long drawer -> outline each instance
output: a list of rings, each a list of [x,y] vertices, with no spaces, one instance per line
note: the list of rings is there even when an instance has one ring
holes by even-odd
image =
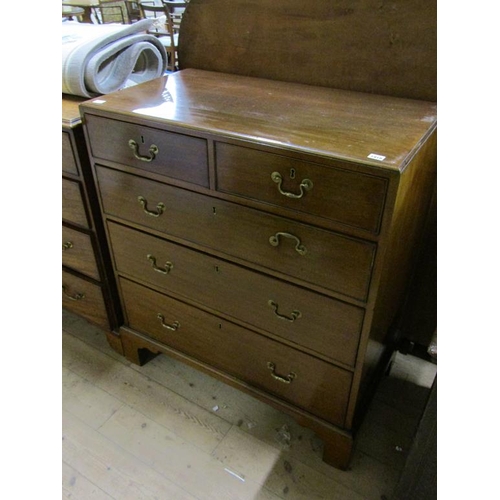
[[[104,299],[101,287],[93,283],[63,271],[62,274],[62,306],[80,315],[85,317],[90,321],[105,328],[109,327]]]
[[[86,228],[90,227],[85,207],[81,186],[79,182],[62,179],[62,219],[77,224]]]
[[[118,272],[152,284],[235,318],[239,320],[347,365],[354,365],[364,313],[363,309],[313,292],[187,248],[115,223],[108,222],[114,259]]]
[[[384,206],[387,183],[385,179],[348,170],[344,168],[329,167],[281,155],[268,153],[250,148],[217,142],[216,150],[217,190],[239,195],[279,206],[333,220],[347,225],[364,229],[373,233],[378,233]],[[336,163],[341,166],[341,162]]]
[[[267,268],[360,300],[366,300],[376,245],[263,212],[103,167],[96,167],[104,209],[106,213],[227,254]]]
[[[100,277],[90,235],[64,226],[62,228],[62,264],[72,268],[99,281]]]
[[[87,130],[89,135],[93,155],[97,158],[102,158],[177,179],[208,187],[208,156],[206,140],[143,126],[103,118],[91,115],[86,115]]]
[[[343,425],[352,377],[350,373],[292,348],[281,344],[166,296],[122,278],[120,284],[130,327],[195,358],[255,386],[295,404],[339,426]]]

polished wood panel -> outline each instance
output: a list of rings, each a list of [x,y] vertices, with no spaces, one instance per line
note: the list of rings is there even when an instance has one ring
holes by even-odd
[[[62,132],[62,171],[68,173],[75,175],[79,174],[77,165],[74,156],[73,149],[71,143],[71,139],[69,133],[65,132]]]
[[[392,216],[388,238],[384,246],[386,250],[384,258],[380,260],[380,268],[374,271],[374,278],[377,282],[377,286],[374,290],[374,306],[368,315],[371,327],[369,334],[361,342],[361,348],[364,353],[363,363],[355,378],[352,406],[348,412],[348,421],[354,414],[354,402],[358,400],[358,406],[363,407],[365,398],[369,401],[375,380],[382,375],[385,368],[382,360],[390,360],[391,353],[400,334],[401,316],[408,294],[411,276],[415,269],[424,230],[436,183],[437,167],[437,130],[432,134],[414,157],[408,167],[396,180],[393,186],[397,187],[394,205],[391,209]],[[361,385],[358,386],[356,377],[360,378]],[[380,281],[376,278],[380,271]]]
[[[436,184],[426,223],[418,260],[414,271],[409,293],[409,297],[402,315],[401,326],[402,335],[407,341],[418,348],[423,347],[426,351],[436,334],[437,320],[437,296],[438,292],[437,281],[437,187]]]
[[[62,271],[62,306],[100,326],[107,329],[109,324],[101,286],[64,271]]]
[[[88,234],[63,226],[62,229],[62,261],[63,265],[70,267],[94,279],[99,280],[100,276],[92,243],[92,237]]]
[[[361,300],[365,299],[369,285],[375,248],[374,244],[341,235],[217,199],[99,166],[97,172],[104,210],[108,215],[112,215],[218,251],[265,267]],[[297,241],[289,237],[278,236],[278,246],[272,245],[269,239],[283,231],[299,239],[307,252],[303,255],[296,251]],[[148,200],[148,210],[158,213],[157,205],[161,203],[165,207],[159,217],[146,214],[138,200],[139,195]]]
[[[437,2],[433,0],[406,0],[402,2],[382,2],[378,0],[345,0],[339,3],[328,0],[309,2],[297,0],[191,0],[184,16],[179,43],[180,69],[193,68],[350,90],[436,101],[437,97]]]
[[[426,144],[415,158],[411,169],[406,170],[399,179],[399,188],[393,215],[391,239],[388,245],[389,252],[385,261],[386,267],[380,287],[379,303],[374,318],[374,332],[379,332],[373,338],[381,338],[390,325],[392,304],[399,296],[404,295],[408,289],[410,277],[415,268],[416,262],[422,243],[422,236],[436,184],[436,162],[437,134],[433,134]],[[400,269],[400,273],[392,273],[388,270],[395,268]],[[400,240],[397,235],[405,233],[405,241]]]
[[[271,154],[254,149],[217,142],[215,146],[216,150],[217,190],[246,197],[274,205],[285,207],[298,212],[303,212],[330,219],[347,225],[361,228],[374,233],[378,233],[385,200],[387,180],[350,171],[344,168],[348,165],[337,162],[327,167],[281,155]],[[274,182],[272,176],[276,171],[282,178],[281,184]],[[310,189],[307,183],[301,188],[303,181],[310,181]],[[288,194],[282,194],[280,190]]]
[[[354,365],[364,313],[363,309],[309,291],[212,257],[108,221],[108,227],[116,267],[120,273],[162,288],[167,293],[173,293],[247,323],[269,333],[311,350],[318,354],[348,365]],[[300,317],[293,319],[293,311],[300,311]],[[269,305],[271,299],[276,305]],[[147,256],[154,258],[153,263]]]
[[[349,373],[291,348],[286,347],[271,340],[179,302],[122,278],[120,283],[131,327],[152,337],[199,360],[219,368],[238,378],[309,410],[337,425],[342,425],[345,412],[351,377]],[[274,363],[276,374],[287,378],[290,372],[295,373],[295,377],[290,384],[274,379],[270,370],[267,366],[268,361]],[[164,328],[157,316],[159,312],[165,316],[165,324],[171,326],[176,320],[180,326],[174,331]]]
[[[88,100],[81,107],[89,114],[116,113],[129,120],[153,123],[158,127],[181,127],[184,132],[201,133],[242,140],[276,149],[279,153],[290,151],[315,155],[315,162],[325,158],[352,161],[359,165],[371,165],[377,169],[402,170],[437,121],[437,107],[435,102],[428,102],[275,81],[189,69],[107,95],[105,105],[99,103],[100,99]],[[368,158],[370,154],[381,155],[379,159]]]
[[[150,127],[143,127],[125,122],[113,121],[94,116],[88,115],[86,121],[93,155],[98,158],[107,159],[173,178],[188,181],[208,188],[208,180],[207,145],[205,140],[155,129]],[[135,141],[135,149],[129,146],[129,140]]]
[[[87,216],[82,190],[80,183],[62,178],[62,219],[76,224],[86,228],[90,228],[90,222]]]

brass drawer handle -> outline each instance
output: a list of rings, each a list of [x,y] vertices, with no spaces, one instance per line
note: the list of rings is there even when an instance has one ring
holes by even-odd
[[[272,300],[268,300],[268,305],[274,309],[274,314],[280,319],[292,322],[301,317],[301,312],[297,310],[293,310],[291,314],[291,317],[286,316],[278,313],[278,304]]]
[[[65,251],[70,249],[73,248],[74,245],[73,244],[71,241],[66,241],[62,246],[62,251]]]
[[[308,252],[305,246],[301,244],[301,240],[294,235],[286,232],[278,232],[274,236],[269,237],[269,243],[275,247],[279,246],[279,237],[284,237],[289,238],[295,240],[296,244],[295,249],[300,255],[304,255]]]
[[[274,363],[268,361],[267,366],[267,367],[271,372],[272,377],[276,380],[286,384],[290,384],[296,377],[296,374],[292,372],[289,373],[288,376],[284,377],[276,373],[276,367]]]
[[[152,255],[148,253],[147,258],[151,263],[152,266],[154,270],[162,274],[168,274],[173,267],[173,263],[172,263],[168,261],[165,263],[164,268],[158,267],[156,262],[156,258]]]
[[[64,285],[62,285],[62,290],[65,296],[69,299],[75,301],[77,301],[81,300],[85,298],[85,294],[83,293],[77,293],[77,294],[73,296],[68,294],[66,291],[66,286]]]
[[[304,196],[305,192],[310,190],[313,188],[313,184],[311,180],[307,179],[303,179],[299,186],[300,190],[300,194],[296,194],[288,192],[282,190],[282,185],[283,179],[282,175],[278,172],[274,172],[271,174],[271,178],[274,183],[278,184],[278,189],[281,194],[289,198],[298,199],[302,198]]]
[[[148,210],[147,205],[147,201],[143,196],[139,196],[138,199],[139,202],[143,208],[144,212],[148,215],[154,217],[158,217],[164,213],[166,206],[161,202],[158,203],[156,207],[157,211],[157,212],[152,211]]]
[[[159,151],[159,149],[156,145],[152,144],[149,149],[149,152],[150,156],[143,156],[139,154],[139,147],[136,141],[132,139],[131,138],[128,142],[129,147],[133,150],[134,155],[136,159],[146,162],[150,162],[154,160]]]
[[[180,326],[180,324],[178,321],[174,321],[171,326],[167,324],[166,325],[164,316],[160,313],[159,314],[158,312],[157,317],[160,321],[162,326],[163,327],[167,329],[172,331],[176,331]]]

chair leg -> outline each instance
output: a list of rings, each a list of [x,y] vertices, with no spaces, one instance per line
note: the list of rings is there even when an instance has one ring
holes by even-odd
[[[174,67],[173,71],[177,71],[178,67],[178,60],[177,49],[174,49],[173,54],[174,54],[173,61],[173,67]]]
[[[176,54],[175,49],[169,49],[167,52],[167,69],[172,72],[176,70]]]

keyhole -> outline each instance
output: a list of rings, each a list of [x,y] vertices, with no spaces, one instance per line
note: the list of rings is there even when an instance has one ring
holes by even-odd
[[[214,266],[215,272],[219,273],[220,272],[219,268],[220,267],[216,265]]]
[[[144,138],[141,134],[141,143],[144,144],[145,142]]]
[[[291,168],[290,171],[290,177],[291,179],[295,179],[296,173],[295,169],[293,168]]]
[[[216,215],[216,207],[213,207],[213,215]]]

